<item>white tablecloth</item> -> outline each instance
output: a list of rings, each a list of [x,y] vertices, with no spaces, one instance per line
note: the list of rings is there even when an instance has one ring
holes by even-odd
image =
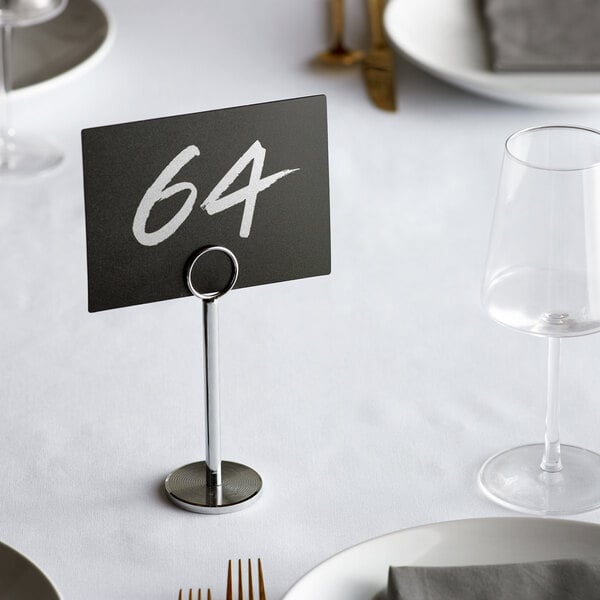
[[[0,539],[31,557],[55,582],[65,599],[175,598],[179,586],[209,586],[223,590],[228,558],[263,557],[270,600],[278,600],[300,575],[334,553],[369,537],[431,521],[510,514],[484,498],[477,490],[476,473],[482,461],[495,451],[542,438],[545,400],[545,340],[512,332],[492,323],[480,309],[479,294],[504,138],[521,127],[552,122],[600,126],[600,114],[538,111],[495,103],[458,91],[398,60],[399,112],[392,114],[377,110],[367,99],[359,70],[334,71],[312,67],[310,60],[328,41],[324,0],[180,0],[176,2],[105,0],[117,35],[110,53],[93,70],[47,90],[15,99],[14,124],[52,138],[66,151],[66,163],[48,176],[23,183],[0,183],[0,454],[1,460]],[[236,291],[220,304],[223,457],[253,466],[264,478],[264,494],[253,507],[227,516],[201,516],[177,509],[163,496],[162,481],[173,468],[204,458],[201,307],[191,298],[88,315],[80,130],[87,127],[321,93],[327,95],[329,116],[333,272],[329,276]],[[600,451],[600,335],[565,341],[562,366],[563,440]],[[364,3],[348,0],[349,42],[363,47],[367,40]],[[578,518],[600,522],[599,511]]]

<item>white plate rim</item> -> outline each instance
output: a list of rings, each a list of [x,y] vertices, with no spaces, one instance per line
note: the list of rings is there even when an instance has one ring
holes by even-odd
[[[400,55],[421,69],[439,79],[460,88],[485,97],[510,103],[528,106],[560,109],[575,108],[592,108],[600,106],[600,92],[590,92],[563,90],[519,90],[512,78],[536,77],[557,78],[571,75],[584,76],[589,73],[541,73],[536,72],[514,73],[496,73],[492,71],[480,73],[466,68],[458,73],[456,69],[444,69],[437,65],[423,60],[408,48],[398,34],[396,20],[403,7],[401,3],[406,0],[389,0],[384,13],[384,28],[388,38]],[[590,79],[596,79],[600,76],[599,72],[589,72]],[[455,3],[458,0],[443,0]]]
[[[49,575],[44,572],[34,561],[25,554],[21,552],[5,542],[0,541],[0,545],[6,547],[24,560],[36,570],[48,583],[50,587],[54,592],[59,600],[64,600],[58,589],[56,585]]]
[[[511,516],[479,517],[446,520],[444,521],[425,523],[418,525],[397,530],[383,534],[374,536],[345,548],[337,552],[320,562],[302,575],[291,585],[282,598],[282,600],[287,600],[304,579],[309,577],[317,570],[321,568],[328,563],[335,560],[345,553],[349,553],[360,546],[367,545],[375,541],[404,533],[415,532],[436,526],[450,526],[476,522],[496,522],[509,521],[514,522],[518,520],[538,523],[545,522],[550,522],[596,529],[600,536],[600,524],[586,521],[548,517],[520,516],[515,515]]]

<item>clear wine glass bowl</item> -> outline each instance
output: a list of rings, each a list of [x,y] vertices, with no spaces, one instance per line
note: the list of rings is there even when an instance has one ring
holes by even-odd
[[[482,293],[483,306],[492,319],[515,330],[548,338],[548,368],[546,433],[544,443],[528,445],[502,452],[486,461],[479,474],[480,485],[486,494],[498,503],[522,512],[538,514],[575,514],[600,506],[600,455],[574,446],[561,445],[559,439],[558,373],[561,338],[585,335],[600,331],[600,132],[588,128],[565,126],[549,126],[528,129],[516,133],[507,139],[494,217]]]

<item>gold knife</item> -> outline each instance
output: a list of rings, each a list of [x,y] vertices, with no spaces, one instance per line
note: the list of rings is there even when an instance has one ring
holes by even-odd
[[[363,71],[368,93],[375,105],[384,110],[396,111],[393,53],[387,42],[383,28],[383,14],[386,0],[368,0],[368,5],[371,36],[371,46],[363,62]]]

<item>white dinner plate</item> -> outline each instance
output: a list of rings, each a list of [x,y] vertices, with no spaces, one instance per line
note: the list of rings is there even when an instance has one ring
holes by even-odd
[[[560,108],[591,108],[600,106],[600,72],[544,73],[496,73],[490,70],[489,61],[482,24],[476,8],[476,0],[390,0],[385,11],[384,22],[389,39],[406,58],[429,73],[459,87],[481,95],[508,102],[533,106]]]
[[[64,82],[73,76],[87,71],[99,62],[109,49],[114,35],[114,30],[104,10],[92,0],[70,0],[63,12],[55,18],[41,24],[28,27],[15,27],[13,31],[12,65],[13,95],[17,96],[25,93],[42,91],[49,86]]]
[[[371,600],[386,588],[389,566],[413,565],[426,566],[455,566],[481,564],[498,564],[567,558],[600,557],[600,525],[583,522],[547,518],[501,517],[442,522],[394,532],[359,544],[336,555],[322,563],[299,580],[284,596],[284,600]]]
[[[60,600],[60,595],[50,580],[32,561],[9,546],[0,542],[0,598],[10,600]]]

